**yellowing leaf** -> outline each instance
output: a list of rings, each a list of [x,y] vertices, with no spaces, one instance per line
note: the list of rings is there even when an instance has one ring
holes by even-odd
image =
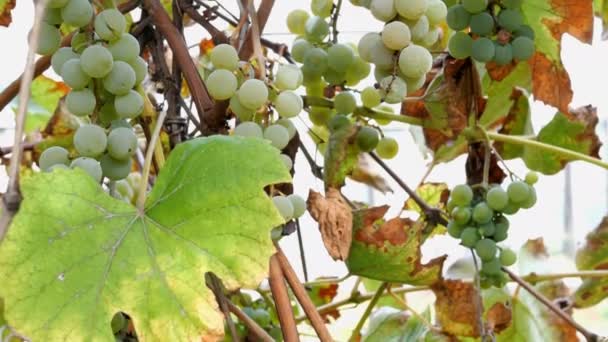
[[[12,19],[11,12],[14,8],[16,4],[16,0],[0,0],[0,25],[3,26],[8,27],[12,21]]]
[[[578,270],[603,270],[608,268],[608,216],[601,221],[597,228],[587,235],[586,242],[577,252],[576,261]],[[574,297],[576,307],[588,307],[596,304],[608,297],[608,279],[604,278],[589,278],[584,280],[582,285],[576,291]]]

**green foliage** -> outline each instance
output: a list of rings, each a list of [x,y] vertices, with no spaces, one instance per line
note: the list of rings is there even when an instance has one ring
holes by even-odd
[[[37,174],[23,180],[22,191],[25,199],[0,249],[0,290],[6,302],[6,317],[17,330],[35,340],[112,340],[110,322],[115,312],[122,311],[134,318],[135,329],[141,340],[190,340],[221,335],[223,331],[222,315],[215,309],[214,296],[204,285],[203,274],[210,271],[221,277],[227,288],[232,289],[241,286],[255,287],[267,272],[267,260],[273,252],[270,229],[283,221],[262,189],[266,185],[290,180],[277,151],[261,140],[218,136],[193,140],[179,145],[172,153],[161,173],[146,203],[145,211],[140,213],[130,205],[112,198],[81,171],[57,171]],[[52,329],[40,328],[52,324]]]

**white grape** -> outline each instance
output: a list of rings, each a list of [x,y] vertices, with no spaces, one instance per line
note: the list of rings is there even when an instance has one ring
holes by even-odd
[[[297,116],[301,112],[303,108],[303,102],[301,97],[295,93],[291,91],[284,91],[279,94],[274,102],[275,108],[281,117],[290,118]]]
[[[386,47],[393,50],[400,50],[406,47],[410,43],[411,39],[411,35],[409,27],[405,23],[398,21],[394,21],[384,26],[381,37],[383,42]]]
[[[280,156],[287,170],[291,170],[293,166],[293,162],[291,158],[288,155],[284,154],[280,154]]]
[[[303,79],[303,75],[301,71],[297,66],[293,65],[281,65],[278,69],[276,74],[274,83],[277,88],[281,90],[295,90],[302,85]]]
[[[284,127],[288,130],[290,140],[294,137],[297,132],[297,130],[295,126],[291,120],[286,118],[282,118],[278,120],[277,121],[276,123]]]
[[[376,43],[371,52],[371,62],[381,69],[392,69],[394,64],[394,51],[387,48],[381,40]]]
[[[432,56],[428,50],[421,46],[412,44],[401,51],[399,58],[399,66],[401,71],[405,76],[413,78],[418,78],[424,75],[430,71],[432,67],[433,60]]]
[[[299,35],[305,35],[305,24],[309,17],[309,13],[301,9],[297,9],[290,12],[287,17],[286,23],[289,31],[294,34]]]
[[[380,82],[380,89],[381,93],[384,97],[385,101],[390,104],[394,104],[401,103],[407,94],[407,85],[405,81],[399,77],[393,76],[388,76]]]
[[[53,146],[44,150],[40,156],[38,163],[39,166],[42,171],[49,171],[52,166],[59,165],[68,165],[69,161],[69,152],[65,148],[58,146]]]
[[[427,0],[428,4],[427,9],[425,13],[429,21],[430,25],[434,26],[437,25],[446,19],[447,13],[447,7],[445,3],[441,0]]]
[[[380,21],[387,22],[394,18],[397,14],[395,6],[395,0],[372,0],[370,7],[370,10],[373,16]]]
[[[419,18],[424,14],[427,9],[428,5],[428,0],[395,0],[395,8],[399,15],[407,19],[413,20],[417,20]]]
[[[234,135],[239,136],[247,137],[260,138],[260,139],[264,137],[262,129],[257,123],[253,122],[243,122],[235,127],[234,131]]]
[[[222,69],[217,69],[212,72],[207,78],[206,83],[209,93],[214,100],[226,100],[232,97],[236,92],[238,86],[238,82],[236,76],[230,71]]]
[[[61,70],[63,66],[68,60],[73,59],[78,59],[79,55],[74,52],[70,47],[62,47],[53,54],[51,58],[51,65],[54,72],[61,75]]]
[[[272,198],[272,200],[275,206],[285,221],[288,221],[292,219],[294,215],[294,210],[293,206],[288,198],[284,196],[276,196]]]
[[[73,138],[73,143],[75,148],[81,156],[90,157],[96,157],[102,154],[106,150],[107,144],[107,137],[104,129],[99,126],[92,124],[83,124],[76,131]]]
[[[426,75],[424,75],[418,78],[414,78],[404,77],[405,82],[406,81],[408,93],[411,93],[422,88],[426,81]]]
[[[257,109],[263,105],[267,101],[268,97],[268,90],[264,82],[260,80],[256,79],[249,79],[242,84],[237,93],[238,98],[240,103],[245,107],[252,109]]]
[[[273,146],[278,149],[281,150],[287,146],[289,142],[289,133],[286,128],[278,124],[274,124],[267,127],[264,131],[264,138],[270,141]]]
[[[92,158],[84,157],[81,157],[74,159],[70,165],[70,168],[74,169],[78,168],[83,170],[93,178],[96,182],[100,182],[103,174],[102,169],[100,163],[96,160]]]
[[[372,62],[372,52],[378,42],[382,42],[382,39],[379,33],[371,32],[364,35],[359,41],[357,46],[357,50],[360,56],[364,61],[368,62]]]
[[[442,32],[440,28],[436,27],[436,28],[430,30],[420,42],[421,45],[427,48],[430,48],[439,40],[441,32]]]
[[[210,54],[210,59],[212,63],[216,68],[220,69],[224,69],[232,71],[237,69],[239,60],[237,52],[234,47],[228,44],[219,44],[213,48]]]
[[[124,16],[120,11],[116,9],[111,8],[104,10],[97,15],[94,21],[94,25],[95,31],[101,38],[105,40],[110,41],[120,38],[125,31],[127,26],[126,20]]]
[[[85,88],[81,90],[74,90],[69,93],[66,97],[66,106],[69,112],[74,115],[83,117],[93,113],[96,106],[96,98],[94,94],[91,90]]]
[[[296,194],[292,194],[287,196],[287,197],[290,201],[294,209],[294,213],[293,216],[294,218],[298,218],[302,216],[306,211],[307,205],[305,200],[300,196]]]
[[[412,40],[418,42],[424,39],[430,30],[430,26],[428,18],[424,15],[417,20],[408,20],[407,23],[410,28]]]

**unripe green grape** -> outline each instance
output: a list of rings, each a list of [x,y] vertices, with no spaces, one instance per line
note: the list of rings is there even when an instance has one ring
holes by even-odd
[[[432,56],[428,50],[421,46],[412,44],[401,51],[399,58],[399,67],[401,71],[406,77],[417,78],[423,76],[431,70],[433,61]]]
[[[74,115],[82,117],[92,114],[95,109],[96,105],[96,98],[94,94],[91,90],[85,88],[81,90],[72,90],[66,97],[66,106],[69,112]]]
[[[338,43],[331,46],[327,51],[328,63],[328,67],[336,71],[344,72],[350,67],[354,60],[354,50],[350,46],[346,44],[342,44]]]
[[[384,69],[377,67],[374,70],[374,77],[378,83],[381,83],[383,79],[387,78],[388,77],[392,77],[392,69]]]
[[[305,10],[297,9],[290,12],[287,17],[286,22],[289,31],[294,34],[299,35],[305,35],[305,28],[306,22],[310,16]]]
[[[235,127],[234,131],[234,135],[239,136],[256,138],[260,138],[260,139],[264,137],[262,129],[258,123],[252,122],[243,122]]]
[[[59,75],[61,74],[61,70],[63,66],[68,60],[73,59],[78,59],[79,55],[74,52],[70,47],[62,47],[53,54],[51,58],[51,64],[53,71]]]
[[[295,126],[291,120],[286,118],[282,118],[278,120],[277,119],[276,123],[286,128],[288,132],[290,141],[293,137],[294,137],[297,132],[297,130]]]
[[[508,195],[499,185],[490,189],[486,194],[486,201],[489,207],[494,210],[500,211],[507,206],[509,199]]]
[[[323,78],[327,83],[332,84],[340,85],[344,83],[345,83],[346,79],[345,72],[339,72],[334,70],[330,68],[329,68],[323,73]]]
[[[424,14],[428,7],[428,0],[395,0],[395,8],[398,14],[403,17],[407,19],[413,20],[417,20],[419,18]]]
[[[70,165],[71,169],[79,168],[83,170],[93,178],[96,182],[100,182],[103,174],[102,169],[100,163],[96,160],[92,158],[86,157],[80,157],[73,160]]]
[[[121,118],[133,118],[137,116],[143,112],[144,100],[142,96],[137,92],[131,89],[127,94],[118,96],[116,96],[114,102],[114,106],[117,112]]]
[[[305,200],[300,196],[296,194],[292,194],[287,196],[287,197],[290,201],[294,209],[293,217],[298,218],[302,216],[306,211],[307,205]]]
[[[60,25],[64,21],[63,20],[61,16],[61,12],[60,8],[52,8],[48,7],[45,13],[44,22],[50,25]]]
[[[132,127],[128,120],[119,118],[119,119],[112,121],[109,128],[111,132],[111,130],[122,127],[132,129]]]
[[[422,88],[426,82],[426,75],[424,75],[418,78],[413,78],[405,77],[404,79],[406,83],[407,87],[407,91],[409,95],[410,94]]]
[[[49,0],[47,3],[47,7],[51,9],[60,9],[66,6],[68,2],[68,0]]]
[[[338,114],[349,114],[353,112],[356,107],[356,99],[354,95],[350,92],[341,92],[335,96],[334,101],[334,108]]]
[[[88,85],[91,79],[82,69],[80,59],[70,59],[63,64],[61,71],[61,76],[66,84],[74,90],[78,90],[83,89]]]
[[[532,208],[536,203],[537,199],[537,197],[535,189],[533,187],[529,187],[529,194],[525,201],[521,202],[520,204],[521,208],[528,209]]]
[[[238,54],[234,47],[228,44],[219,44],[212,49],[210,53],[210,59],[213,65],[218,69],[225,69],[231,71],[233,71],[237,69],[239,65],[239,59]]]
[[[380,158],[385,159],[391,159],[395,157],[398,153],[399,147],[398,142],[394,138],[388,137],[383,137],[379,142],[376,148],[376,152]]]
[[[311,16],[306,22],[305,27],[305,31],[306,37],[309,41],[314,42],[321,42],[329,33],[329,26],[327,22],[323,18],[316,16]]]
[[[365,61],[358,56],[356,56],[353,61],[351,65],[347,70],[345,74],[346,80],[346,84],[350,86],[354,86],[358,84],[362,80],[363,80],[370,74],[371,68],[370,64]]]
[[[381,35],[375,32],[370,32],[362,36],[357,45],[357,50],[359,55],[364,61],[368,62],[372,62],[372,52],[379,42],[382,44],[382,40]],[[293,56],[293,50],[292,53]]]
[[[497,43],[495,46],[495,54],[494,61],[499,65],[506,65],[512,62],[513,58],[512,46],[509,44],[502,45]]]
[[[331,0],[312,0],[311,3],[311,12],[316,15],[323,18],[329,17],[333,8],[333,1]]]
[[[239,102],[238,98],[239,97],[235,95],[230,98],[229,105],[230,110],[242,121],[248,121],[252,120],[255,113],[255,109],[250,109],[246,107],[245,107]]]
[[[131,158],[124,160],[118,160],[113,158],[108,154],[104,154],[100,159],[100,165],[104,176],[111,180],[120,180],[125,178],[130,174],[132,162]]]
[[[479,234],[477,229],[472,227],[466,227],[462,232],[460,236],[461,242],[462,245],[469,248],[473,248],[479,242],[480,238]]]
[[[135,37],[128,33],[124,33],[119,39],[114,41],[109,44],[108,49],[111,53],[114,59],[120,61],[129,62],[136,58],[140,53],[140,47],[139,43]]]
[[[347,127],[351,125],[351,122],[346,115],[339,114],[337,115],[336,115],[329,121],[328,126],[331,132],[335,132],[339,130]]]
[[[411,33],[411,37],[413,41],[417,42],[417,43],[424,39],[430,30],[430,26],[428,18],[424,14],[417,20],[405,20],[410,29]]]
[[[482,262],[481,273],[492,276],[499,275],[501,272],[501,265],[502,267],[500,260],[496,258],[490,259],[492,260]]]
[[[494,213],[492,209],[485,202],[481,202],[474,206],[472,217],[474,221],[480,224],[484,224],[485,223],[490,222]]]
[[[535,33],[533,29],[530,26],[526,25],[522,25],[516,29],[513,33],[516,37],[527,37],[532,40],[536,39],[535,38]]]
[[[86,26],[90,22],[92,17],[94,13],[92,5],[90,4],[88,0],[69,0],[65,6],[61,10],[61,14],[64,22],[72,26],[81,27]]]
[[[108,153],[111,157],[117,160],[124,160],[128,159],[136,153],[137,147],[137,137],[131,128],[121,127],[112,130],[108,135],[107,147]]]
[[[40,33],[36,53],[43,55],[48,55],[52,54],[59,49],[61,42],[61,35],[59,31],[56,27],[45,22],[41,22]]]
[[[473,191],[467,184],[461,184],[454,187],[451,193],[451,200],[455,205],[462,206],[468,206],[473,198]]]
[[[520,181],[515,181],[508,185],[507,191],[510,201],[519,204],[523,202],[527,199],[530,194],[530,186],[524,182]]]
[[[281,117],[290,118],[295,117],[302,111],[303,107],[303,102],[301,97],[295,93],[291,91],[284,91],[279,94],[274,102],[275,108]]]
[[[289,134],[286,128],[280,125],[275,124],[267,127],[264,131],[264,138],[270,141],[272,146],[280,150],[281,150],[287,146],[289,142]]]
[[[245,107],[252,109],[257,109],[263,105],[268,99],[268,90],[265,83],[263,81],[256,79],[249,79],[244,82],[239,89],[237,93],[238,98],[240,103]]]
[[[450,198],[446,204],[447,213],[448,212],[452,212],[458,205]]]
[[[385,25],[382,31],[381,38],[384,45],[388,48],[394,50],[400,50],[404,48],[410,44],[412,38],[411,34],[410,29],[406,24],[400,21],[395,21],[389,23]]]
[[[538,173],[533,171],[529,171],[526,175],[525,178],[525,182],[529,185],[531,186],[537,183],[538,179]]]
[[[303,63],[305,55],[315,47],[305,39],[298,39],[293,43],[291,51],[292,56],[296,62]]]
[[[506,267],[511,266],[517,261],[517,257],[516,253],[512,250],[507,248],[503,248],[500,253],[500,257],[499,257],[501,265]]]
[[[357,145],[362,152],[370,152],[375,149],[379,142],[379,135],[376,129],[369,127],[365,126],[361,127],[356,136],[356,141]]]
[[[516,38],[511,42],[513,55],[513,58],[522,61],[530,59],[533,55],[535,51],[534,41],[529,38],[524,36],[521,36]]]
[[[122,13],[116,9],[110,8],[111,9],[106,9],[96,15],[94,23],[95,32],[104,40],[109,41],[119,39],[126,30],[127,24],[126,20]]]
[[[503,28],[509,31],[514,31],[520,27],[523,23],[523,18],[520,12],[516,10],[505,9],[499,12],[498,19],[498,24]]]
[[[475,245],[475,251],[482,261],[490,261],[496,257],[497,247],[495,241],[485,238],[478,241]]]
[[[463,6],[469,13],[473,14],[478,13],[483,11],[487,8],[488,4],[488,0],[462,0],[462,4]]]
[[[58,146],[53,146],[44,150],[40,156],[38,163],[39,166],[42,171],[48,171],[52,166],[60,164],[65,165],[69,165],[69,152],[65,148]]]
[[[331,117],[332,118],[336,113],[329,108],[323,107],[319,107],[311,106],[308,112],[309,114],[309,120],[315,125],[319,126],[326,125]]]
[[[487,63],[493,59],[495,54],[495,44],[489,38],[482,37],[472,42],[471,56],[476,60],[483,63]]]
[[[489,237],[494,235],[496,230],[496,227],[493,222],[490,222],[480,225],[479,230],[481,234],[485,237]]]
[[[493,17],[487,12],[482,12],[472,16],[470,20],[470,24],[471,32],[481,36],[486,36],[491,34],[494,28],[495,23]]]
[[[291,202],[287,197],[283,196],[276,196],[272,198],[273,202],[278,211],[285,221],[288,221],[292,219],[294,215],[294,210],[293,206]]]
[[[375,64],[377,68],[388,70],[392,70],[395,63],[395,52],[387,48],[381,40],[376,42],[371,51],[370,55],[371,63]]]
[[[518,212],[520,208],[519,204],[517,204],[509,200],[509,203],[501,210],[504,214],[511,215],[512,215]]]
[[[380,92],[375,88],[370,86],[363,89],[360,95],[363,106],[367,107],[368,108],[373,108],[378,106],[381,102],[381,96]]]
[[[461,225],[465,225],[470,221],[472,213],[470,208],[468,207],[456,207],[451,212],[453,220],[458,224]]]
[[[216,100],[226,100],[232,97],[237,91],[238,83],[236,76],[230,71],[222,69],[216,69],[209,75],[206,81],[207,88],[212,98]]]
[[[316,88],[317,92],[319,90],[318,86],[322,83],[327,84],[322,78],[322,73],[318,73],[318,70],[315,69],[315,66],[311,66],[303,65],[301,69],[303,76],[303,84],[307,89],[307,95],[311,95],[312,93],[308,91],[308,87]],[[323,89],[321,89],[321,93],[316,96],[324,96]]]
[[[403,79],[399,77],[388,76],[380,81],[380,92],[383,97],[385,102],[390,104],[394,104],[401,103],[407,95],[407,85]]]
[[[129,200],[130,201],[133,197],[134,199],[134,193],[133,189],[127,180],[123,179],[115,182],[114,187],[115,191],[124,198]]]
[[[395,0],[372,0],[370,7],[370,10],[373,16],[380,21],[387,22],[394,18],[397,14],[395,6]]]
[[[459,31],[463,30],[469,26],[470,19],[471,15],[462,5],[458,4],[451,6],[448,10],[447,14],[446,19],[448,25],[452,30]]]
[[[98,116],[99,119],[101,123],[102,123],[106,126],[110,124],[112,122],[120,119],[120,117],[116,111],[114,107],[114,101],[112,100],[103,104],[99,111]]]
[[[303,69],[303,73],[310,72],[316,75],[321,75],[327,70],[328,66],[328,55],[323,49],[319,48],[314,48],[308,52],[305,57],[303,63],[304,64]]]
[[[84,50],[80,58],[83,71],[93,78],[103,78],[111,72],[114,62],[113,56],[108,49],[99,44],[88,46],[85,50]]]
[[[297,66],[293,65],[280,65],[276,74],[274,82],[276,87],[280,90],[295,90],[302,85],[303,79],[303,75],[301,71]]]
[[[464,59],[468,57],[472,54],[472,50],[473,40],[469,35],[463,32],[457,32],[450,37],[448,44],[448,50],[451,56],[457,59]]]
[[[284,154],[280,154],[280,157],[286,169],[289,171],[293,168],[293,161],[288,155]]]
[[[447,231],[449,235],[455,238],[461,238],[464,228],[456,223],[455,221],[449,221],[447,227]]]
[[[447,15],[448,11],[446,4],[441,0],[428,0],[428,5],[425,14],[427,17],[431,26],[435,26],[439,24],[444,20],[445,20]]]
[[[148,66],[145,60],[139,56],[138,56],[128,64],[133,68],[136,76],[135,83],[136,85],[141,83],[145,78],[147,74],[148,70]]]
[[[111,71],[103,79],[103,84],[105,89],[112,94],[117,95],[123,95],[129,92],[133,88],[135,84],[136,78],[135,72],[130,65],[122,61],[114,61]]]
[[[96,157],[102,154],[106,150],[107,144],[107,137],[103,128],[93,124],[84,124],[77,129],[74,135],[73,142],[75,148],[81,156],[90,157]]]

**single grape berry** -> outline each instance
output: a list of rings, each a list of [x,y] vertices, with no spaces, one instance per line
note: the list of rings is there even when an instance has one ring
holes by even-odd
[[[454,221],[450,221],[447,226],[447,230],[449,235],[455,238],[461,238],[461,234],[463,233],[463,227],[458,224]]]
[[[516,38],[511,42],[512,48],[513,58],[522,61],[531,58],[535,51],[534,41],[526,36],[521,36]]]
[[[399,148],[398,142],[394,138],[388,137],[383,137],[379,142],[376,148],[376,152],[380,158],[385,159],[392,159],[397,155]]]
[[[466,247],[471,248],[475,247],[478,242],[480,238],[479,234],[477,229],[473,227],[466,227],[462,232],[460,236],[461,242],[462,245]]]
[[[520,181],[515,181],[508,185],[507,192],[510,200],[514,203],[519,204],[527,200],[530,193],[530,186],[524,182]]]
[[[501,265],[502,267],[500,260],[496,258],[491,259],[493,260],[482,262],[481,273],[491,276],[499,275],[502,271],[501,270]]]
[[[334,101],[334,108],[338,114],[349,114],[353,112],[356,107],[356,100],[354,96],[351,92],[341,92],[335,96]]]
[[[488,0],[463,0],[462,3],[463,7],[470,13],[475,14],[473,13],[478,13],[483,11],[487,8],[488,4]]]
[[[500,12],[498,16],[498,24],[503,28],[507,30],[512,32],[519,28],[523,23],[523,18],[520,12],[516,10],[505,9]]]
[[[263,131],[260,125],[254,122],[243,122],[235,127],[234,131],[234,135],[238,136],[258,138],[263,138]]]
[[[488,237],[494,235],[495,231],[495,227],[494,223],[490,222],[480,225],[479,230],[481,235],[485,236],[483,237]]]
[[[513,53],[511,44],[507,43],[508,44],[502,45],[496,42],[495,48],[495,52],[494,61],[499,65],[506,65],[512,62],[513,60]]]
[[[65,148],[58,146],[53,146],[44,150],[40,156],[38,163],[39,166],[42,171],[49,171],[50,168],[56,165],[69,165],[69,152]]]
[[[480,36],[486,36],[491,34],[494,28],[494,18],[487,12],[481,12],[483,13],[476,14],[471,17],[470,24],[471,32],[472,32]]]
[[[347,116],[345,115],[335,115],[329,122],[328,127],[330,131],[334,132],[344,128],[350,126],[351,122]]]
[[[491,219],[494,214],[493,210],[488,206],[486,202],[480,202],[474,207],[472,216],[474,221],[480,224],[484,224],[490,222]]]
[[[486,202],[490,208],[497,211],[501,211],[508,203],[509,198],[507,193],[499,186],[495,186],[489,190],[486,194]]]
[[[509,215],[513,215],[519,211],[520,207],[518,204],[514,203],[511,201],[509,201],[507,205],[501,210],[502,212],[503,213]]]
[[[473,40],[469,35],[463,32],[456,32],[450,39],[448,43],[448,50],[451,56],[457,59],[464,59],[470,56],[472,52]]]
[[[530,26],[526,25],[521,25],[520,27],[516,29],[513,33],[516,37],[521,37],[519,36],[527,37],[532,40],[536,39],[535,38],[535,33],[533,29]]]
[[[538,173],[534,172],[535,171],[531,171],[527,173],[525,177],[525,182],[529,185],[533,185],[537,183],[538,179]]]
[[[482,261],[490,261],[496,257],[497,247],[495,241],[488,238],[485,238],[478,241],[475,245],[475,251]]]
[[[483,63],[487,63],[493,59],[495,55],[495,47],[493,41],[487,38],[483,37],[479,38],[472,43],[471,56],[476,60]]]
[[[280,125],[274,124],[267,127],[264,131],[264,138],[270,140],[271,144],[276,148],[280,150],[286,147],[289,142],[289,133],[286,128]]]
[[[533,207],[536,203],[537,199],[537,197],[535,189],[532,187],[530,187],[529,190],[529,194],[525,201],[524,201],[521,203],[520,204],[521,208],[525,209],[529,209]]]
[[[292,205],[294,209],[294,215],[293,213],[294,218],[298,218],[302,216],[306,211],[307,205],[305,200],[300,196],[296,194],[292,194],[287,196],[287,197],[291,202]]]
[[[507,266],[512,266],[517,261],[517,257],[515,252],[512,250],[507,248],[503,248],[500,253],[500,263],[504,266],[509,267]]]
[[[292,219],[294,215],[294,210],[293,206],[291,202],[287,197],[283,196],[276,196],[272,198],[272,200],[275,206],[285,221],[288,221]]]
[[[452,30],[459,31],[463,30],[469,26],[470,19],[471,15],[462,5],[458,4],[457,5],[451,6],[448,10],[447,14],[446,19],[448,25]]]
[[[468,223],[472,215],[471,210],[469,207],[456,207],[452,212],[452,217],[456,223],[461,224],[459,225],[464,225]]]
[[[369,127],[365,126],[360,128],[360,129],[356,136],[356,141],[357,145],[362,152],[371,152],[378,145],[379,141],[379,135],[376,129]]]
[[[456,205],[463,206],[468,206],[473,198],[473,191],[469,186],[465,184],[461,184],[454,187],[451,193],[451,199]]]

